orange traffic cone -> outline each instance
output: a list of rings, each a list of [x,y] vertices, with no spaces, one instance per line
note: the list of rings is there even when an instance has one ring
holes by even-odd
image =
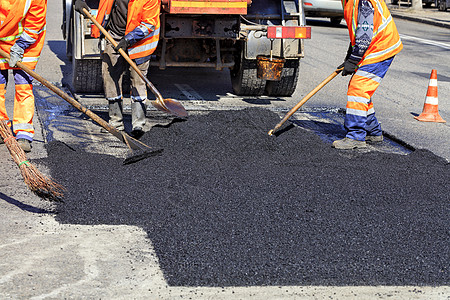
[[[436,122],[445,123],[446,121],[442,119],[438,112],[438,99],[437,76],[437,71],[433,68],[430,78],[426,98],[423,109],[422,113],[418,116],[414,117],[416,119],[420,121],[427,122]]]

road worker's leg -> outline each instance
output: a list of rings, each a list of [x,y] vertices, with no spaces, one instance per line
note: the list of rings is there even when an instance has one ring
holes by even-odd
[[[13,116],[13,129],[17,139],[25,139],[31,142],[33,141],[34,133],[33,119],[35,108],[35,99],[34,99],[32,83],[33,78],[22,70],[14,70],[15,90],[15,94]]]
[[[132,115],[132,133],[137,136],[141,135],[146,122],[146,105],[145,103],[147,99],[147,89],[145,81],[140,77],[134,69],[130,68],[131,85]],[[149,61],[138,65],[139,70],[141,71],[144,76],[146,76],[149,65]]]
[[[102,54],[102,75],[103,79],[105,96],[108,101],[109,109],[109,124],[119,130],[124,130],[123,117],[123,105],[122,84],[123,76],[127,62],[125,60],[122,56],[114,51],[112,44],[107,41],[104,52]]]
[[[380,84],[394,58],[390,58],[390,59],[377,63],[367,65],[360,67],[350,80],[347,96],[348,96],[348,100],[344,125],[347,130],[347,135],[345,137],[359,141],[365,141],[366,135],[377,136],[382,134],[381,127],[376,118],[372,100],[371,99],[374,93]]]

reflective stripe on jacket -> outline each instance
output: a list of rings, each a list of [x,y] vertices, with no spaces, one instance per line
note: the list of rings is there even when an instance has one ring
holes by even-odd
[[[128,53],[131,59],[136,59],[146,57],[151,55],[155,50],[159,40],[160,24],[160,20],[159,16],[160,12],[160,0],[130,0],[128,6],[127,23],[125,35],[129,34],[138,27],[139,27],[141,31],[146,33],[145,37],[135,43],[128,48]],[[107,24],[114,0],[101,0],[99,6],[98,13],[96,18],[98,22],[104,26]],[[100,32],[98,28],[93,28],[92,32],[92,36],[97,38],[100,37]]]
[[[12,45],[21,37],[32,44],[25,50],[22,62],[31,69],[35,68],[44,44],[46,24],[47,0],[0,0],[0,48],[9,54]],[[10,69],[6,59],[0,57],[0,69]]]
[[[375,10],[373,22],[374,21],[373,37],[370,45],[359,64],[359,66],[375,63],[385,60],[399,53],[403,47],[396,27],[392,17],[384,1],[382,0],[370,0]],[[355,46],[355,36],[358,17],[358,12],[359,0],[343,0],[344,10],[344,17],[346,21],[352,46]]]

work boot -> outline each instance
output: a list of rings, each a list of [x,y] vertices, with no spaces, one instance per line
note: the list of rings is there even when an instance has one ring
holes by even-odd
[[[25,152],[31,152],[31,147],[32,149],[31,143],[30,141],[26,139],[21,138],[17,140],[17,141],[19,145],[23,150]]]
[[[366,135],[365,140],[366,142],[371,143],[381,143],[383,140],[383,135]]]
[[[143,129],[145,125],[146,121],[146,106],[144,102],[145,101],[136,101],[131,104],[132,114],[132,129],[131,134],[135,137],[139,137],[143,135],[144,133]]]
[[[109,124],[113,127],[120,131],[124,131],[123,116],[122,111],[123,113],[123,101],[121,100],[110,100],[109,103]]]
[[[366,142],[364,141],[360,141],[352,139],[346,137],[343,139],[334,141],[331,146],[337,149],[344,149],[346,150],[358,148],[362,148],[367,147]]]
[[[143,136],[145,132],[143,130],[141,127],[135,127],[130,133],[131,136],[137,139],[138,139]]]

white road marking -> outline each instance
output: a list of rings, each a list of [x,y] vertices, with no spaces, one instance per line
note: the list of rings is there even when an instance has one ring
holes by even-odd
[[[175,84],[175,85],[188,99],[191,103],[196,104],[204,104],[204,99],[191,87],[187,84]]]
[[[439,47],[450,50],[450,44],[440,42],[424,39],[411,36],[402,34],[400,34],[401,39],[406,40],[412,41],[416,41],[420,43],[431,45]]]

